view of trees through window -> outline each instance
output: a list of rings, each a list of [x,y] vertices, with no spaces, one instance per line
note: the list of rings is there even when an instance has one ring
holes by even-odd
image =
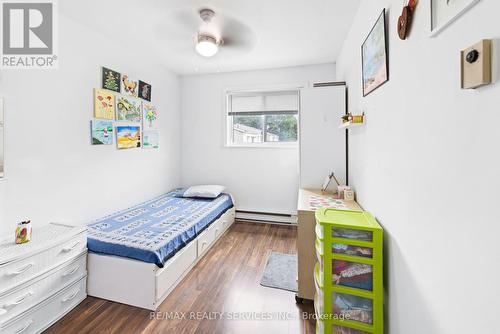
[[[233,142],[238,144],[245,143],[278,142],[296,142],[298,138],[298,119],[297,115],[261,115],[257,116],[233,116]]]

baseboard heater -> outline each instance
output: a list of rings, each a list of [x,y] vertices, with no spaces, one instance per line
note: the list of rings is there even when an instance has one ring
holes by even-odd
[[[292,214],[273,213],[241,210],[236,210],[236,219],[238,220],[255,222],[266,223],[278,224],[295,225],[297,224],[297,216]]]

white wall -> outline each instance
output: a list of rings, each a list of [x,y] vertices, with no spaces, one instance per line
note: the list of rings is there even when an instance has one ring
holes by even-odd
[[[0,181],[0,235],[12,235],[15,224],[23,219],[30,219],[38,226],[52,221],[85,223],[92,219],[150,198],[179,185],[180,177],[180,105],[179,78],[160,66],[154,66],[147,53],[135,48],[126,49],[123,45],[105,37],[78,24],[59,14],[59,50],[60,68],[56,70],[3,71],[0,75],[0,96],[5,97],[6,151],[6,181]],[[89,122],[93,111],[93,88],[100,86],[101,65],[126,72],[153,85],[153,101],[160,111],[160,150],[144,150],[140,149],[117,151],[115,146],[90,146]]]
[[[410,37],[406,42],[397,39],[396,26],[402,3],[398,0],[364,0],[337,63],[338,80],[348,80],[350,109],[354,111],[365,110],[368,122],[365,127],[350,131],[350,171],[351,181],[364,208],[374,213],[386,230],[386,270],[388,334],[423,334],[494,333],[498,327],[498,302],[500,287],[498,283],[500,251],[498,244],[500,228],[497,210],[500,184],[500,160],[497,145],[500,141],[500,98],[500,84],[477,90],[460,90],[459,51],[484,38],[500,38],[500,27],[498,23],[499,1],[483,0],[436,38],[429,38],[428,32],[430,19],[427,1],[420,1]],[[361,71],[360,46],[385,5],[389,10],[389,32],[390,81],[367,97],[361,97]],[[499,53],[496,47],[494,60],[498,63]]]
[[[225,184],[235,197],[237,209],[244,210],[278,213],[292,213],[296,211],[296,200],[298,185],[298,148],[224,148],[224,115],[225,109],[224,90],[239,88],[244,89],[275,85],[329,81],[335,79],[335,64],[320,65],[269,70],[186,76],[181,78],[182,106],[182,184],[187,185],[202,183]]]

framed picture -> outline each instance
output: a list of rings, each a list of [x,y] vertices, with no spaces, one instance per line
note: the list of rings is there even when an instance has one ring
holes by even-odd
[[[388,67],[387,44],[386,33],[385,8],[380,15],[371,31],[362,45],[361,49],[362,55],[362,73],[363,95],[365,97],[379,87],[388,81]]]
[[[118,95],[115,97],[116,105],[116,120],[118,121],[141,122],[142,118],[142,102],[138,99],[131,97],[123,95]]]
[[[139,125],[116,125],[117,147],[118,149],[122,149],[141,148],[141,129]]]
[[[139,81],[139,90],[138,92],[139,98],[149,101],[151,101],[151,92],[152,88],[151,85],[140,80]]]
[[[473,6],[481,0],[430,0],[431,9],[431,36],[433,37],[437,35],[449,25],[456,20]]]
[[[91,144],[94,145],[111,145],[113,141],[113,122],[106,120],[91,120],[91,139],[92,137]]]
[[[156,107],[152,104],[147,102],[143,102],[143,124],[144,130],[155,129],[159,128],[158,127],[158,113]]]
[[[123,74],[121,77],[121,90],[122,94],[124,94],[129,95],[134,97],[138,97],[138,81],[129,77],[128,74]]]
[[[113,120],[114,119],[115,105],[115,95],[107,90],[101,89],[94,89],[94,118]]]
[[[121,75],[120,73],[110,69],[103,67],[102,68],[102,83],[101,88],[120,93],[120,90]]]
[[[159,135],[158,131],[144,131],[143,134],[143,148],[146,149],[150,148],[157,149],[159,146]]]

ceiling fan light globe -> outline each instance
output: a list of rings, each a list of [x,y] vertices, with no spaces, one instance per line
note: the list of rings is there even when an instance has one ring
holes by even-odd
[[[211,57],[215,55],[218,51],[218,46],[216,41],[214,38],[207,36],[200,36],[196,45],[196,51],[202,56],[207,57]]]

